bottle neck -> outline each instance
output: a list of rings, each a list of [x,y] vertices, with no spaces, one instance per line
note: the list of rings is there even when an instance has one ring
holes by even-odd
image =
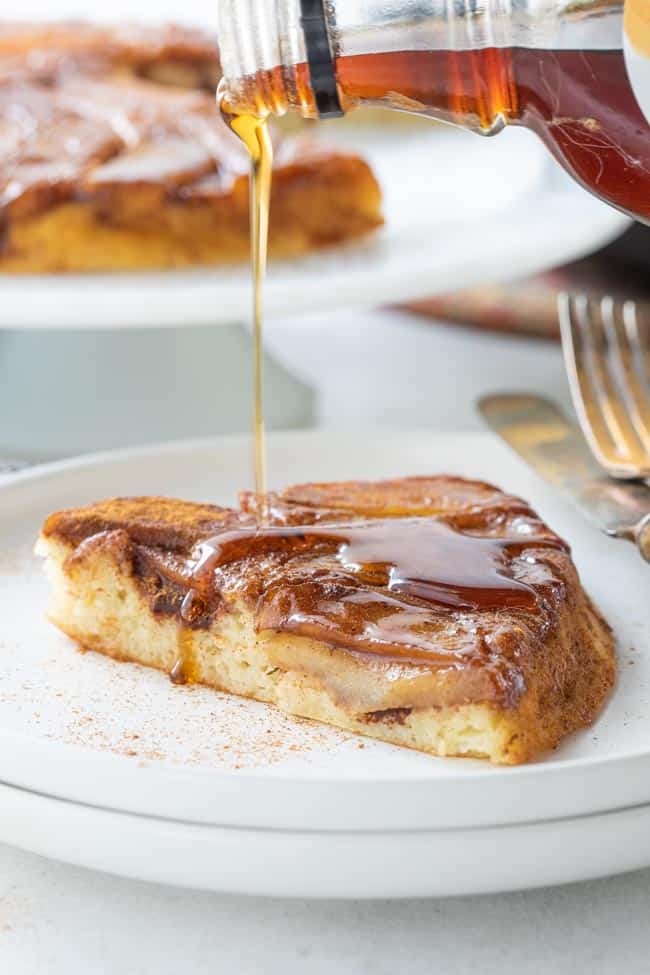
[[[218,33],[223,76],[220,91],[230,105],[239,112],[261,115],[282,115],[289,111],[297,112],[307,118],[317,118],[319,114],[311,83],[300,0],[217,0]]]
[[[305,21],[305,11],[320,7],[333,87],[338,105],[345,113],[363,103],[431,115],[490,135],[518,113],[515,87],[508,75],[507,58],[497,72],[489,53],[518,48],[572,50],[617,48],[621,45],[622,0],[391,0],[261,0],[217,0],[221,53],[224,78],[221,89],[235,110],[265,115],[295,111],[308,118],[321,117],[323,77],[314,74],[313,41]],[[473,53],[476,58],[460,63],[456,55]]]

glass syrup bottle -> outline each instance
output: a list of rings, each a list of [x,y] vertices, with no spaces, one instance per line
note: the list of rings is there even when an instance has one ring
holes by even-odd
[[[366,104],[422,114],[492,137],[508,125],[522,125],[534,130],[567,171],[593,194],[646,223],[650,218],[650,0],[541,0],[217,0],[223,77],[221,92],[232,112],[263,116],[295,111],[310,119],[342,114]]]

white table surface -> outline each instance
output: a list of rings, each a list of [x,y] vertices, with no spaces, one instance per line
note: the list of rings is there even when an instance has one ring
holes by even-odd
[[[98,875],[0,846],[0,970],[8,975],[198,975],[220,972],[236,975],[425,975],[541,975],[547,973],[581,975],[640,974],[648,972],[647,919],[650,909],[650,871],[570,887],[469,899],[390,902],[315,902],[238,898],[174,890]]]
[[[373,427],[448,430],[480,430],[485,428],[475,409],[476,398],[487,393],[507,390],[533,392],[552,397],[569,411],[571,404],[559,343],[541,339],[519,338],[438,323],[393,309],[377,311],[337,313],[328,312],[287,320],[266,322],[265,345],[272,358],[314,392],[317,424],[330,430]]]

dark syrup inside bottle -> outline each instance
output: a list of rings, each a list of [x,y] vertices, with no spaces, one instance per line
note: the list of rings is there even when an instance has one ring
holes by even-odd
[[[488,132],[498,119],[532,128],[575,179],[597,196],[631,214],[650,222],[650,129],[631,89],[622,50],[548,50],[527,48],[489,49],[470,51],[415,51],[341,57],[336,64],[339,87],[347,100],[385,104],[406,107],[453,122],[472,122]]]
[[[506,124],[521,125],[534,130],[561,164],[583,187],[612,205],[645,222],[650,222],[650,127],[637,102],[628,77],[623,50],[557,50],[517,47],[468,50],[400,51],[342,56],[334,61],[342,107],[346,112],[360,105],[373,105],[414,112],[491,134]],[[295,71],[298,100],[308,114],[311,99],[308,65],[302,64]],[[254,79],[252,86],[279,95],[284,84],[282,67]]]

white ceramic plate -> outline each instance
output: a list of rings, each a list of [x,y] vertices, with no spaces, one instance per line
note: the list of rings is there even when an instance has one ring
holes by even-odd
[[[379,177],[385,196],[386,228],[364,242],[330,250],[297,261],[273,263],[270,270],[265,301],[269,315],[301,314],[330,307],[364,307],[531,273],[586,254],[613,239],[626,226],[626,218],[592,198],[560,170],[534,136],[522,130],[510,130],[489,141],[452,128],[439,128],[419,118],[410,126],[360,126],[335,123],[313,127],[315,137],[354,149],[369,159]],[[0,277],[0,328],[107,328],[226,324],[249,319],[251,278],[246,265],[231,268],[172,272]]]
[[[494,768],[476,761],[441,760],[285,717],[267,706],[222,695],[206,688],[174,688],[164,675],[90,654],[82,655],[43,618],[47,589],[30,547],[47,512],[113,495],[154,493],[231,503],[240,487],[249,483],[250,441],[241,437],[136,450],[59,464],[21,475],[0,489],[0,781],[76,802],[151,816],[237,828],[346,831],[427,830],[486,826],[590,814],[650,802],[650,708],[648,703],[650,603],[647,597],[650,570],[631,546],[602,537],[490,435],[420,434],[384,435],[287,434],[270,437],[270,483],[420,474],[449,470],[494,481],[530,499],[555,528],[571,541],[584,582],[615,628],[619,643],[620,681],[610,704],[594,728],[576,735],[539,763],[514,769]]]
[[[102,810],[0,785],[0,807],[2,811],[2,838],[13,845],[63,861],[135,879],[222,892],[287,897],[336,898],[386,898],[469,895],[546,886],[590,879],[645,867],[650,863],[650,805],[597,815],[500,827],[430,831],[321,832],[224,828],[163,820]]]

